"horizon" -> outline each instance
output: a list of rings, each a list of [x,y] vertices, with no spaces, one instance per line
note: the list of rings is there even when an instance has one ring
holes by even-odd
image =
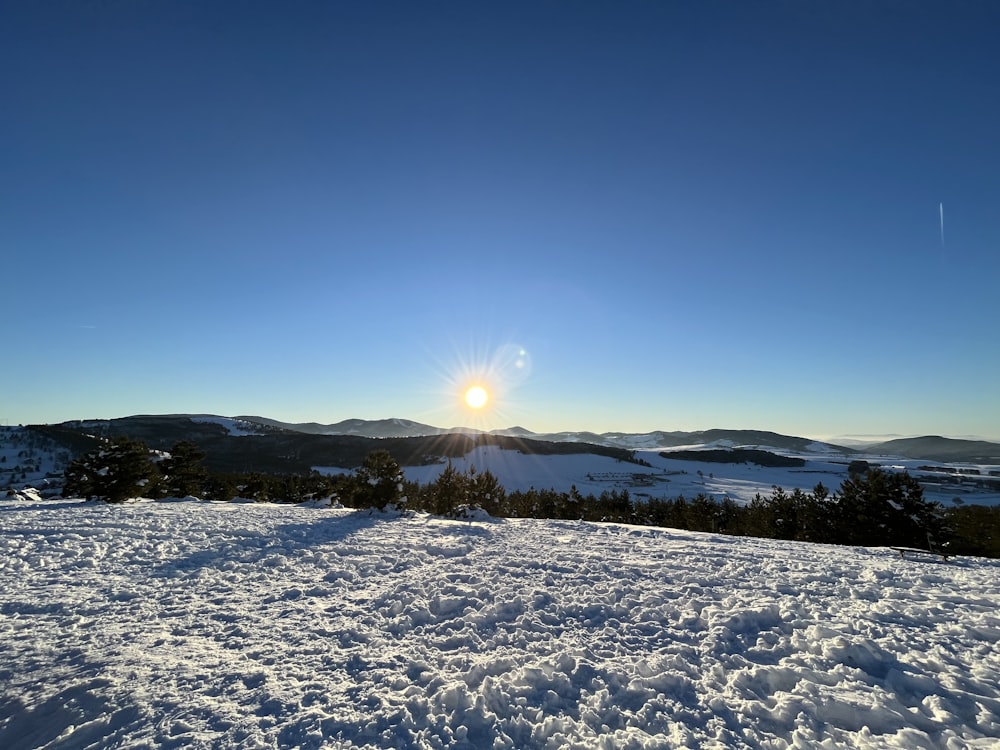
[[[492,429],[521,424],[536,432],[694,430],[721,423],[819,439],[849,434],[995,435],[1000,423],[1000,349],[994,345],[1000,313],[1000,188],[998,4],[889,5],[532,3],[415,5],[391,0],[377,6],[308,2],[292,5],[221,2],[8,4],[0,8],[0,61],[9,73],[0,136],[5,144],[0,202],[9,364],[0,374],[0,421],[53,424],[66,414],[267,413],[289,422],[337,422],[337,415],[404,414],[418,422]]]
[[[133,417],[208,417],[226,419],[258,418],[291,425],[313,424],[328,427],[351,421],[359,421],[368,423],[379,422],[402,421],[439,430],[497,433],[506,431],[523,430],[533,435],[547,435],[589,433],[602,436],[615,434],[626,435],[643,435],[657,432],[670,433],[691,433],[714,431],[745,431],[768,432],[789,437],[798,437],[821,442],[833,443],[837,440],[873,444],[899,439],[934,438],[991,442],[1000,444],[1000,439],[979,435],[944,435],[932,433],[916,434],[887,433],[879,434],[867,434],[849,433],[838,435],[822,436],[806,433],[789,433],[761,427],[738,427],[714,426],[691,429],[679,429],[657,428],[637,431],[625,430],[599,430],[585,429],[535,430],[520,424],[511,424],[503,427],[481,428],[461,424],[449,425],[432,424],[404,417],[385,417],[373,418],[349,417],[328,421],[306,420],[290,421],[258,413],[231,415],[208,412],[182,412],[160,413],[139,412],[113,417],[90,417],[66,419],[41,423],[18,423],[21,427],[36,424],[55,425],[72,422],[108,421]],[[14,427],[4,420],[3,426]]]

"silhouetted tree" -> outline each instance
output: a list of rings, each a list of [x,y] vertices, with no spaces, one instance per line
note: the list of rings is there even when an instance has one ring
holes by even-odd
[[[403,475],[400,466],[388,451],[378,449],[368,454],[356,474],[356,481],[352,500],[355,507],[375,507],[383,510],[388,504],[398,504],[404,501],[403,488]]]
[[[943,513],[939,504],[926,501],[919,483],[905,472],[889,472],[879,469],[869,469],[866,473],[853,475],[843,482],[835,498],[833,517],[837,542],[870,546],[885,545],[923,546],[943,544],[946,534]]]
[[[100,499],[110,503],[121,503],[128,499],[140,496],[155,497],[157,492],[156,484],[159,477],[159,470],[153,462],[149,451],[144,443],[126,438],[117,438],[71,462],[65,473],[64,495]]]
[[[503,515],[506,495],[505,490],[495,475],[488,470],[476,474],[473,467],[470,471],[470,477],[468,491],[468,502],[472,505],[480,507],[492,516],[498,516]]]
[[[167,496],[184,497],[191,495],[202,496],[208,475],[207,470],[201,465],[206,455],[196,444],[188,441],[181,441],[174,444],[170,451],[170,456],[160,463],[160,469],[163,475],[163,491]]]
[[[437,515],[449,515],[454,513],[459,506],[468,503],[469,480],[467,476],[455,469],[450,461],[435,481],[429,484],[425,491],[425,504],[431,512]]]
[[[948,549],[956,554],[979,555],[1000,558],[1000,506],[985,506],[965,504],[945,511],[949,528],[953,534],[952,543]]]
[[[239,493],[239,483],[236,477],[230,475],[220,474],[212,474],[206,480],[204,486],[204,495],[206,499],[214,501],[229,501],[235,498]]]
[[[270,500],[272,496],[272,480],[269,476],[255,472],[250,474],[245,478],[245,482],[239,488],[239,495],[244,498],[252,500],[256,502],[266,502]]]
[[[697,531],[713,532],[717,530],[717,521],[719,506],[713,499],[703,494],[698,494],[688,505],[686,511],[685,528]]]

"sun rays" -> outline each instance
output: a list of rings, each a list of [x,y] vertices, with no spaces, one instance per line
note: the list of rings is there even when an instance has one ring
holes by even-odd
[[[435,412],[448,412],[435,417],[450,426],[462,426],[483,430],[488,430],[510,426],[516,412],[516,391],[531,374],[531,359],[528,352],[523,346],[508,343],[497,347],[456,349],[449,359],[439,359],[436,368],[439,386],[433,390],[445,398]]]

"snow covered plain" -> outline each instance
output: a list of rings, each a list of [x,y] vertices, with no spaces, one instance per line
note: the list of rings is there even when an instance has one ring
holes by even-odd
[[[678,748],[994,748],[1000,738],[1000,562],[978,559],[901,561],[891,551],[768,541],[627,526],[528,520],[447,521],[423,515],[373,514],[317,507],[179,502],[100,503],[0,501],[0,748]]]
[[[524,454],[491,446],[480,446],[451,462],[455,469],[465,472],[471,467],[492,472],[507,490],[550,489],[567,492],[574,486],[583,494],[599,495],[604,491],[628,491],[633,497],[674,498],[682,495],[690,499],[702,493],[720,500],[725,496],[741,503],[749,503],[757,493],[768,497],[776,485],[790,492],[795,489],[810,491],[820,482],[833,492],[849,477],[848,468],[851,458],[829,453],[799,453],[766,448],[780,454],[802,458],[806,464],[802,467],[766,467],[745,463],[715,463],[664,458],[658,451],[637,451],[636,456],[647,462],[645,466],[591,454],[559,455]],[[1000,493],[986,491],[967,485],[927,487],[925,497],[948,505],[953,497],[962,497],[965,502],[986,505],[1000,504]],[[407,478],[425,484],[435,481],[447,464],[443,463],[403,468]],[[918,467],[929,462],[895,457],[853,456],[872,460],[875,464],[919,474]],[[313,467],[325,473],[345,473],[347,469],[331,467]],[[1000,466],[978,466],[984,475]],[[708,447],[730,447],[716,444]]]
[[[450,462],[456,470],[464,472],[474,467],[479,471],[490,470],[507,490],[552,489],[566,493],[574,486],[583,494],[599,496],[602,492],[628,490],[634,497],[675,498],[682,495],[690,499],[701,493],[720,499],[727,496],[739,502],[749,502],[756,494],[769,495],[776,484],[790,491],[796,488],[811,490],[820,482],[835,490],[848,475],[848,461],[811,457],[804,468],[776,468],[745,464],[725,464],[668,459],[661,457],[656,450],[636,453],[649,465],[642,465],[593,454],[552,455],[526,454],[493,446],[481,446]],[[435,464],[403,467],[406,478],[424,484],[434,482],[448,464],[443,461]],[[333,467],[312,467],[324,473],[347,473],[348,469]]]

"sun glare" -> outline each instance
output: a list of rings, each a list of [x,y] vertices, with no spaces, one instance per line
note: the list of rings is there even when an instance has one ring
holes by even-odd
[[[504,344],[496,348],[485,345],[473,345],[463,349],[456,349],[450,361],[439,361],[442,381],[440,390],[434,392],[441,398],[440,416],[428,417],[433,424],[435,419],[468,428],[485,431],[507,426],[520,421],[511,410],[513,392],[528,379],[531,371],[531,358],[525,348],[514,344]]]
[[[465,402],[470,409],[477,410],[482,409],[487,403],[489,399],[489,395],[485,388],[479,385],[475,385],[468,388],[465,393]]]

